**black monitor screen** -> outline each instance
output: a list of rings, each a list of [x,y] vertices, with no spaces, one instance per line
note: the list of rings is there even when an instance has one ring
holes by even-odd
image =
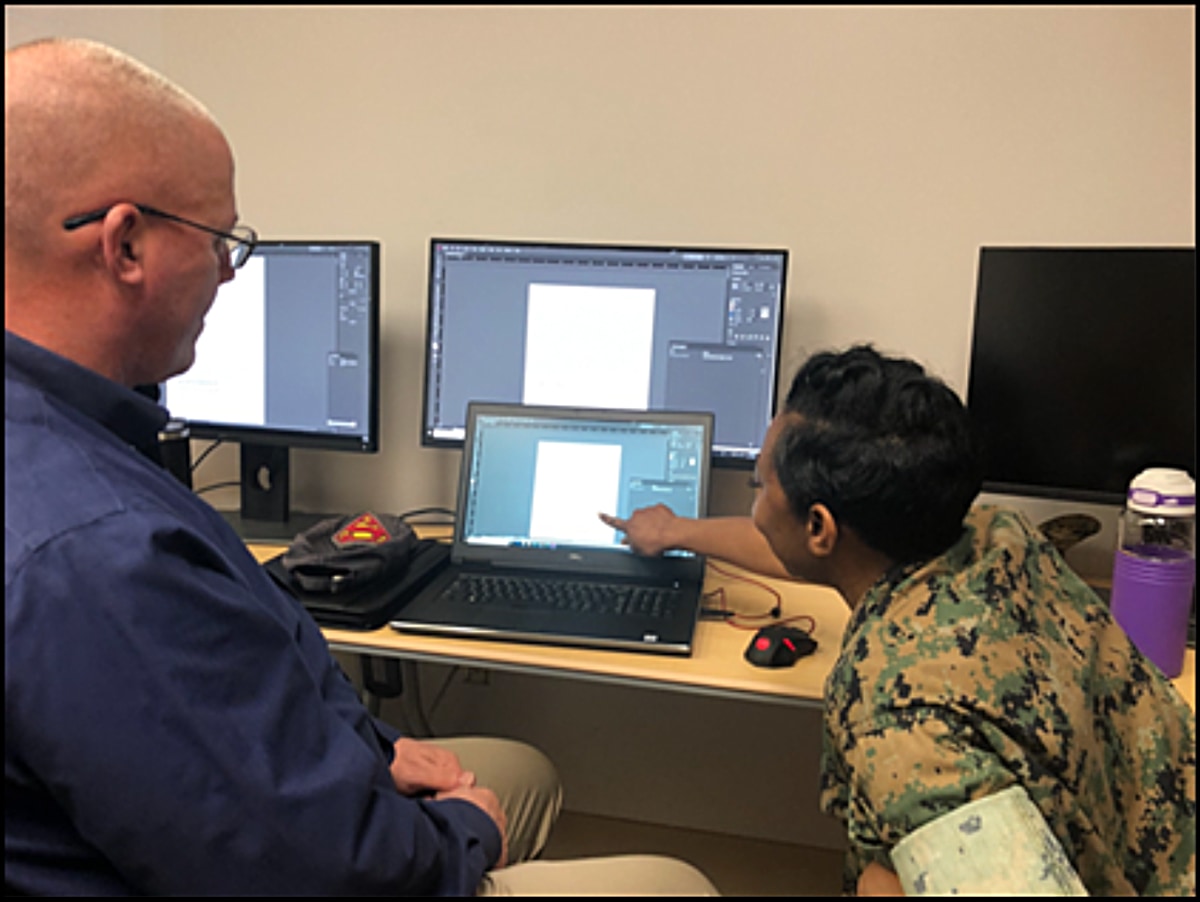
[[[968,404],[985,446],[985,489],[996,492],[1120,504],[1133,477],[1150,466],[1181,468],[1195,475],[1196,369],[1195,248],[1049,248],[983,247],[980,252],[974,330],[969,372]]]
[[[721,466],[752,467],[774,409],[788,260],[787,250],[654,247],[434,238],[430,246],[423,444],[461,446],[470,401],[607,409],[709,411],[715,415],[713,462]]]
[[[379,243],[370,241],[277,241],[260,243],[233,280],[221,285],[197,344],[195,365],[164,385],[163,402],[174,419],[185,421],[194,437],[231,439],[258,445],[281,445],[372,452],[378,447]]]

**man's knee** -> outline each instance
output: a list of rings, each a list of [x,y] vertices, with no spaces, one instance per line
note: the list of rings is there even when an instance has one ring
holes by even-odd
[[[531,791],[556,794],[560,792],[560,780],[553,762],[543,753],[532,745],[511,739],[472,736],[430,740],[456,753],[464,769],[475,772],[479,784],[495,789],[509,785],[516,791]]]

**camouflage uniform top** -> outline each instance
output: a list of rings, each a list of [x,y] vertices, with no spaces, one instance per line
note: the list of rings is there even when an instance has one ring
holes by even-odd
[[[1025,785],[1092,895],[1195,893],[1195,715],[1170,682],[1134,648],[1103,603],[1019,513],[981,506],[968,515],[964,537],[940,558],[888,575],[870,589],[849,618],[839,658],[826,683],[821,805],[847,826],[849,845],[845,874],[849,890],[869,860],[891,866],[886,853],[910,831],[960,805],[1018,783]]]

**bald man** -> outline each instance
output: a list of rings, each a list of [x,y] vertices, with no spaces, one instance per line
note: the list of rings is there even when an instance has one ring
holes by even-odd
[[[159,466],[157,439],[168,413],[132,389],[186,371],[217,289],[253,251],[255,232],[237,222],[233,154],[219,126],[198,102],[142,64],[101,44],[49,39],[6,52],[5,165],[6,430],[5,435],[5,865],[7,891],[24,894],[378,894],[565,893],[713,894],[712,885],[689,864],[646,856],[502,866],[538,855],[562,802],[554,767],[537,751],[520,743],[483,739],[427,743],[403,737],[365,711],[306,611],[274,585],[223,519]]]

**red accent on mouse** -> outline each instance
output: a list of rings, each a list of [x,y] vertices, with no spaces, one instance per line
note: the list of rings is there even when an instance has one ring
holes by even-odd
[[[793,666],[798,659],[814,652],[818,643],[805,631],[799,628],[778,624],[773,624],[759,630],[752,639],[744,654],[745,659],[754,666],[776,668]]]

